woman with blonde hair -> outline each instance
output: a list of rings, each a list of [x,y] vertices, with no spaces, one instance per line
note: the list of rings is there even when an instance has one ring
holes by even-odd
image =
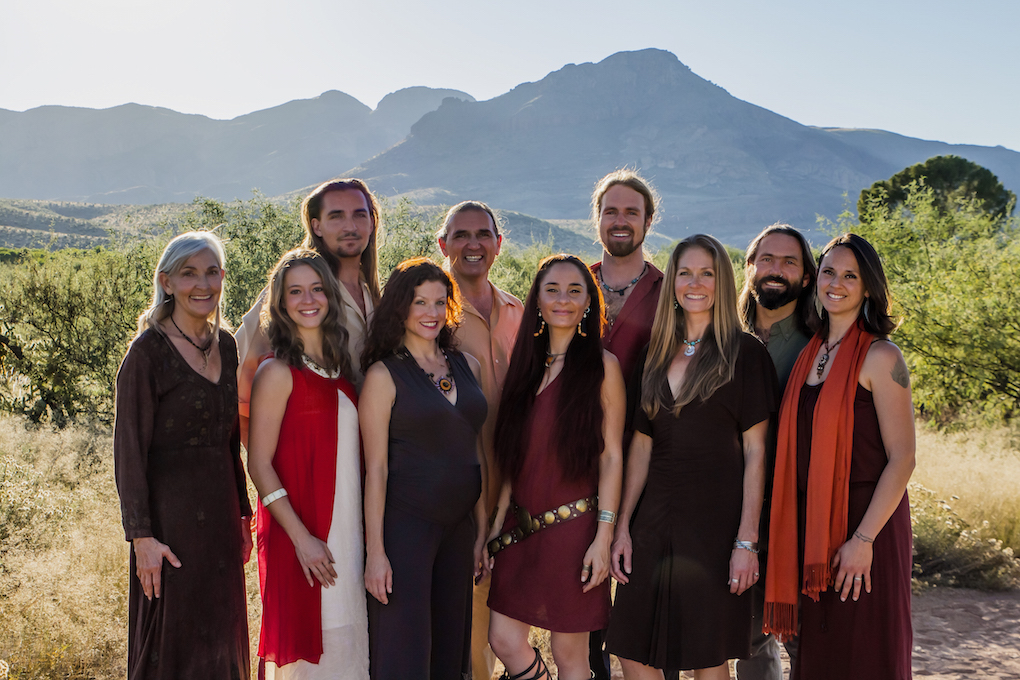
[[[249,436],[249,471],[260,496],[257,526],[259,566],[263,608],[259,655],[265,659],[267,679],[300,680],[368,680],[368,627],[362,567],[364,558],[361,506],[358,411],[339,285],[324,257],[312,250],[300,248],[285,253],[270,275],[267,299],[260,316],[275,356],[259,365],[253,384]]]
[[[751,596],[745,593],[758,578],[757,540],[764,485],[765,432],[777,398],[777,381],[771,359],[761,342],[740,330],[732,265],[723,245],[708,235],[695,235],[682,240],[671,255],[659,300],[647,356],[638,369],[641,380],[621,509],[612,549],[611,569],[619,583],[607,637],[607,649],[620,657],[626,679],[663,678],[662,670],[693,670],[697,680],[728,679],[727,659],[750,656]]]
[[[124,529],[129,542],[132,577],[129,590],[128,676],[131,680],[152,679],[247,677],[250,670],[243,566],[251,552],[250,509],[240,454],[236,379],[237,355],[233,337],[222,328],[220,305],[224,274],[224,252],[218,239],[210,232],[188,232],[175,237],[166,247],[155,270],[153,302],[139,318],[139,329],[117,374],[114,454]]]

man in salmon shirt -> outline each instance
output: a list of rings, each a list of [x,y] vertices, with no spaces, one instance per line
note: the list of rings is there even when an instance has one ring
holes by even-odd
[[[482,446],[487,468],[487,513],[490,518],[495,508],[501,483],[497,475],[493,455],[494,429],[500,395],[523,313],[523,304],[518,298],[498,288],[488,280],[489,271],[500,250],[502,240],[496,215],[484,202],[464,201],[448,211],[438,235],[438,246],[449,260],[448,267],[460,290],[463,308],[463,319],[455,334],[460,350],[475,357],[481,365],[481,386],[488,404],[488,411],[482,430]],[[490,680],[494,669],[495,657],[488,645],[489,610],[486,604],[489,590],[489,578],[484,576],[474,589],[471,653],[472,674],[475,680]]]

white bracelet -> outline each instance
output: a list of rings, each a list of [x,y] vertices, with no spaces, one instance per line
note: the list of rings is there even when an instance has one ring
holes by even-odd
[[[261,499],[263,507],[268,507],[273,502],[281,498],[288,496],[288,493],[285,488],[281,487],[275,491],[268,494]]]
[[[602,522],[607,523],[611,525],[615,525],[617,517],[617,513],[607,510],[600,510],[598,517],[598,522]]]

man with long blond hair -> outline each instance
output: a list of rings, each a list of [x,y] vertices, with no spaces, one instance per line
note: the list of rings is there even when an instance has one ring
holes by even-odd
[[[348,347],[353,366],[353,383],[360,388],[363,377],[360,367],[360,357],[369,320],[380,295],[377,268],[377,235],[379,223],[379,208],[376,199],[361,179],[349,178],[331,180],[316,187],[301,203],[301,221],[305,231],[303,246],[315,250],[326,259],[340,283],[346,328],[349,334]],[[260,360],[270,352],[269,341],[260,326],[259,315],[265,300],[264,289],[250,310],[244,315],[242,324],[235,334],[239,352],[238,391],[242,441],[247,446],[249,406],[252,381]]]

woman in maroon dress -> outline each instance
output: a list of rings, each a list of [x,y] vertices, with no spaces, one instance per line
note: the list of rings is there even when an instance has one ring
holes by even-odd
[[[139,317],[139,333],[131,345],[117,375],[114,444],[117,483],[126,537],[131,543],[131,570],[138,578],[130,578],[128,674],[129,680],[190,678],[212,680],[248,678],[249,658],[243,565],[252,548],[249,520],[251,513],[240,456],[236,381],[237,355],[233,337],[219,326],[224,254],[218,238],[208,232],[188,232],[173,239],[162,253],[155,276],[153,304]]]
[[[495,435],[495,457],[504,480],[490,543],[492,580],[488,604],[491,610],[489,641],[510,677],[525,680],[549,677],[539,653],[528,645],[529,628],[535,626],[550,630],[553,655],[562,680],[589,679],[588,632],[604,629],[609,617],[609,551],[620,491],[622,468],[621,441],[625,407],[625,388],[617,359],[601,347],[604,309],[600,291],[586,265],[573,256],[559,255],[543,259],[525,304],[525,312],[502,394]]]
[[[771,521],[770,556],[766,582],[765,625],[782,636],[797,633],[799,617],[799,649],[792,677],[801,680],[903,680],[911,677],[912,636],[910,615],[911,529],[906,486],[914,466],[914,425],[908,369],[898,348],[886,338],[897,326],[889,316],[889,293],[884,271],[875,249],[859,235],[843,234],[824,247],[818,268],[817,295],[823,309],[821,328],[800,355],[790,379],[781,410]],[[798,534],[798,545],[789,539]]]

